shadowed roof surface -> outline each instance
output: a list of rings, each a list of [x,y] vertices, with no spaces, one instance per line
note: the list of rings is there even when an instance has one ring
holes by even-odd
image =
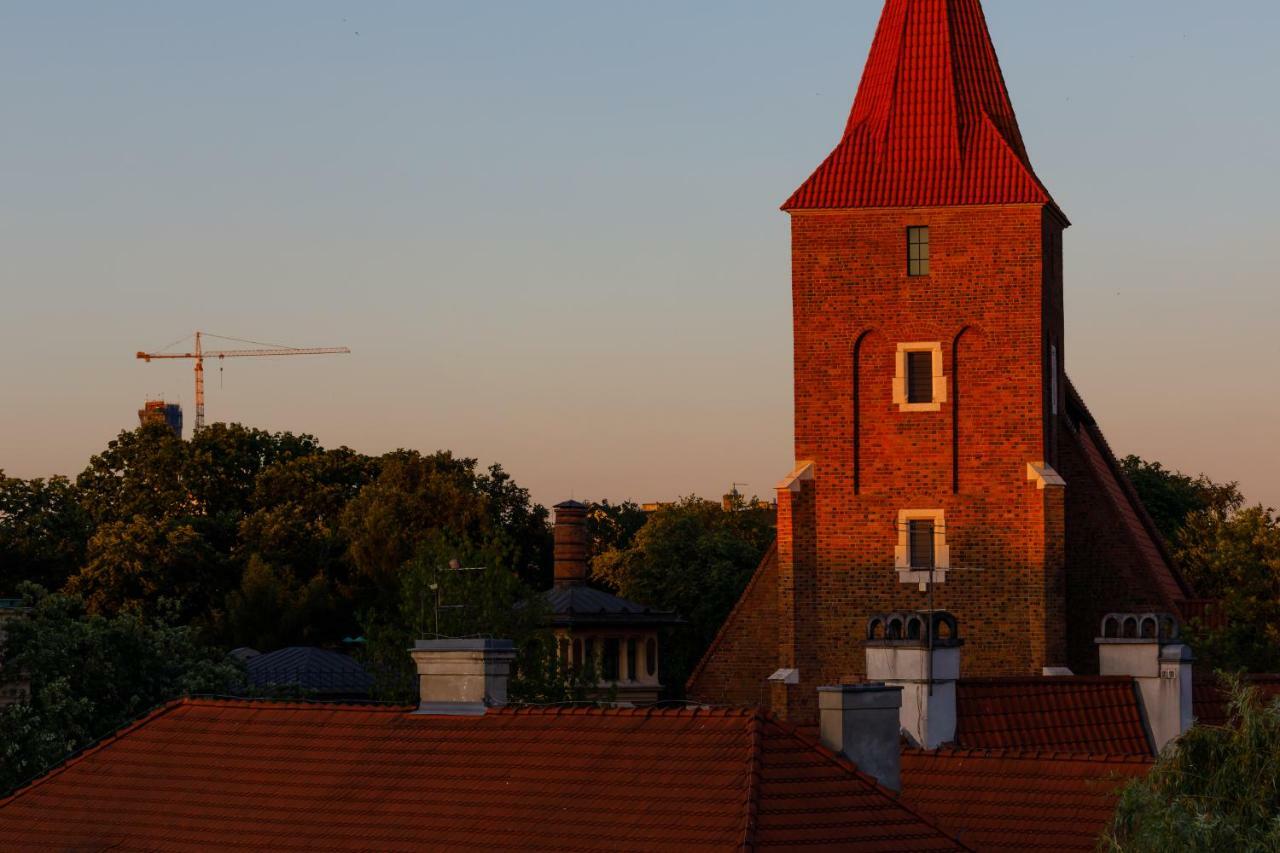
[[[408,708],[193,699],[166,706],[0,802],[0,849],[244,850],[403,850],[514,847],[549,850],[693,850],[778,849],[810,844],[826,849],[905,851],[965,849],[837,756],[758,711],[695,710],[503,709],[478,718],[414,715]]]

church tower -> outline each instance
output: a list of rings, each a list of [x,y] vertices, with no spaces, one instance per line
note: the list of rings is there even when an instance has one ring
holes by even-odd
[[[783,205],[791,220],[796,470],[779,485],[778,542],[689,684],[691,692],[710,701],[734,698],[761,675],[747,663],[768,648],[777,648],[771,664],[800,671],[800,687],[773,684],[769,702],[789,718],[810,718],[815,687],[865,676],[864,631],[870,614],[904,610],[949,610],[964,626],[966,675],[1034,675],[1068,664],[1067,486],[1058,470],[1070,394],[1064,370],[1062,233],[1069,223],[1036,174],[1024,144],[979,0],[887,0],[845,131],[834,151]],[[1100,492],[1116,487],[1118,471],[1088,471]],[[1115,466],[1109,450],[1088,464]]]

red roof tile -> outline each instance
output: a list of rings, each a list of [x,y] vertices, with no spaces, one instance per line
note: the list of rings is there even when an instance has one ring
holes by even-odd
[[[902,758],[903,800],[939,822],[943,828],[979,851],[1019,850],[1068,851],[1092,851],[1113,815],[1117,789],[1128,779],[1145,774],[1151,767],[1151,759],[1086,757],[1057,754],[1010,752],[905,750]]]
[[[1070,676],[1066,677],[962,679],[957,682],[957,715],[956,746],[971,749],[1051,750],[1090,755],[1153,755],[1153,750],[1147,734],[1140,698],[1133,679],[1124,677]]]
[[[1193,714],[1197,722],[1206,725],[1224,726],[1229,722],[1230,716],[1229,702],[1230,696],[1218,680],[1210,676],[1198,676],[1193,679]],[[1267,700],[1280,699],[1280,675],[1270,674],[1245,675],[1246,684],[1259,690]]]
[[[979,0],[887,0],[843,138],[831,155],[783,206],[783,210],[1025,203],[1054,204],[1030,164]]]
[[[0,802],[0,849],[91,849],[402,850],[512,847],[553,850],[687,850],[774,849],[804,844],[873,851],[965,849],[836,756],[771,718],[753,711],[510,709],[475,718],[416,715],[403,708],[189,699],[166,707]]]

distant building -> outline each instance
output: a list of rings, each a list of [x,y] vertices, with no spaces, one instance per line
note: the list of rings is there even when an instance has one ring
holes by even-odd
[[[595,669],[598,673],[602,690],[615,690],[618,700],[643,703],[656,701],[661,697],[660,653],[662,630],[681,621],[675,613],[655,610],[587,585],[587,536],[585,526],[587,507],[575,500],[556,505],[555,527],[554,586],[543,594],[550,608],[561,660],[569,667]]]
[[[162,423],[167,425],[177,437],[182,438],[183,422],[183,414],[180,404],[166,402],[162,400],[149,400],[144,403],[144,407],[138,411],[139,425],[145,425],[149,423]]]
[[[250,648],[237,648],[231,654],[245,662],[249,683],[259,690],[273,687],[294,688],[311,698],[330,700],[349,700],[368,699],[373,685],[373,678],[359,662],[347,655],[321,648],[296,646],[261,654]]]

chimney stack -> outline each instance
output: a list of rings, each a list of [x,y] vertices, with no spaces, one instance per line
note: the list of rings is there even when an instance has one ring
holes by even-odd
[[[510,666],[515,657],[514,644],[509,640],[481,639],[443,639],[439,640],[418,640],[410,652],[419,673],[420,700],[419,713],[428,714],[482,716],[488,707],[500,707],[506,704]]]
[[[571,500],[555,505],[554,546],[554,580],[556,588],[585,585],[587,577],[587,536],[585,524],[587,508],[584,504]]]
[[[866,652],[868,680],[902,688],[901,727],[920,748],[932,749],[954,740],[956,729],[956,681],[959,677],[962,640],[954,616],[946,611],[895,612],[872,617],[868,622]]]
[[[1099,649],[1100,674],[1106,676],[1128,676],[1134,678],[1140,690],[1148,725],[1156,750],[1160,751],[1171,741],[1187,731],[1193,723],[1192,688],[1192,666],[1194,661],[1191,648],[1179,641],[1180,631],[1176,617],[1166,613],[1113,613],[1103,617],[1101,635],[1095,641]]]
[[[862,771],[876,778],[881,785],[895,791],[901,791],[900,715],[902,706],[902,687],[881,684],[860,684],[819,688],[820,740],[826,747],[847,757]]]

